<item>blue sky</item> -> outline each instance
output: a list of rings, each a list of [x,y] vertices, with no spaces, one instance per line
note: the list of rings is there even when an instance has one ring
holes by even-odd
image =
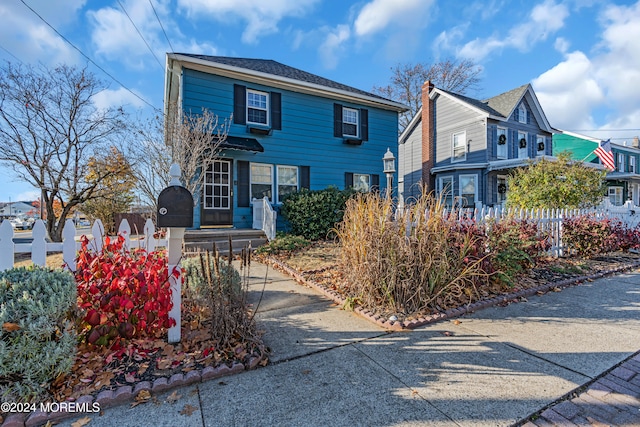
[[[552,126],[621,143],[640,133],[640,1],[558,0],[360,0],[1,0],[0,15],[4,17],[0,32],[0,60],[29,63],[88,65],[89,69],[111,86],[94,101],[100,106],[124,104],[144,115],[162,107],[165,55],[169,51],[271,59],[365,90],[388,84],[392,67],[400,63],[435,62],[448,59],[472,59],[482,68],[480,90],[467,95],[483,99],[531,82]],[[33,199],[38,193],[28,185],[13,181],[8,170],[0,167],[0,201]],[[67,43],[51,27],[72,43]]]

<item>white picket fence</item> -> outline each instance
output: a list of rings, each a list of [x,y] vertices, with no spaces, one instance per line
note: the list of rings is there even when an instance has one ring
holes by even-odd
[[[484,206],[471,209],[460,209],[453,211],[445,211],[444,216],[456,215],[458,221],[474,221],[480,225],[492,221],[498,222],[506,218],[514,218],[520,220],[528,220],[536,223],[539,231],[548,235],[550,239],[551,246],[548,252],[553,256],[562,256],[567,248],[563,245],[562,236],[563,220],[583,215],[590,215],[596,218],[606,218],[620,221],[630,228],[634,228],[640,226],[640,208],[628,202],[621,206],[614,206],[606,198],[599,207],[588,209],[508,209],[501,207],[490,207]]]
[[[40,220],[36,221],[32,230],[32,243],[14,243],[13,239],[21,237],[22,233],[16,233],[8,220],[4,220],[0,225],[0,272],[13,267],[15,254],[30,253],[32,262],[36,265],[45,266],[47,255],[53,252],[62,253],[65,267],[73,271],[77,270],[75,260],[77,252],[81,247],[80,236],[76,236],[77,230],[72,220],[66,219],[62,235],[63,241],[59,243],[49,242],[47,238],[47,232],[44,222]],[[143,248],[148,251],[152,251],[160,247],[166,247],[167,243],[166,239],[158,239],[154,238],[156,230],[152,221],[148,219],[145,224],[143,234],[136,239],[132,239],[130,226],[126,219],[121,222],[117,234],[122,234],[125,239],[125,246],[130,249],[137,248]],[[100,220],[96,220],[87,234],[87,237],[91,236],[89,246],[92,250],[101,251],[104,239],[104,227]]]
[[[272,207],[267,195],[262,199],[252,199],[253,207],[253,217],[252,228],[255,229],[264,231],[267,238],[270,241],[274,239],[276,235],[276,228],[277,214]]]

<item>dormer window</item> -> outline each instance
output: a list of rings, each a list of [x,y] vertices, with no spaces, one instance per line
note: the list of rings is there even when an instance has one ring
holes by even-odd
[[[518,122],[526,124],[527,122],[527,112],[523,102],[521,103],[518,108]]]

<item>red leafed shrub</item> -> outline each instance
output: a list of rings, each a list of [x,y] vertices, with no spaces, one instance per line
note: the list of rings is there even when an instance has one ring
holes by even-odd
[[[126,339],[158,336],[167,328],[175,325],[175,320],[169,317],[169,311],[172,307],[172,303],[166,254],[162,252],[147,252],[142,249],[130,251],[124,247],[125,238],[120,235],[113,241],[109,237],[105,238],[103,249],[96,253],[89,248],[89,241],[84,235],[81,241],[82,247],[77,257],[77,269],[75,276],[78,289],[78,302],[79,308],[86,311],[83,320],[82,335],[88,343],[103,346]]]
[[[563,229],[562,236],[564,244],[575,251],[580,257],[590,257],[601,253],[605,253],[619,248],[616,236],[614,232],[614,223],[609,219],[601,219],[597,218],[592,215],[583,215],[572,218],[565,218],[562,223]]]

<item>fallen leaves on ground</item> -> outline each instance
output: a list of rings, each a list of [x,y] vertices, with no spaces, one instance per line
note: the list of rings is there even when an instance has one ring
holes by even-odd
[[[188,404],[187,403],[179,413],[182,415],[191,416],[198,408],[192,405]]]

